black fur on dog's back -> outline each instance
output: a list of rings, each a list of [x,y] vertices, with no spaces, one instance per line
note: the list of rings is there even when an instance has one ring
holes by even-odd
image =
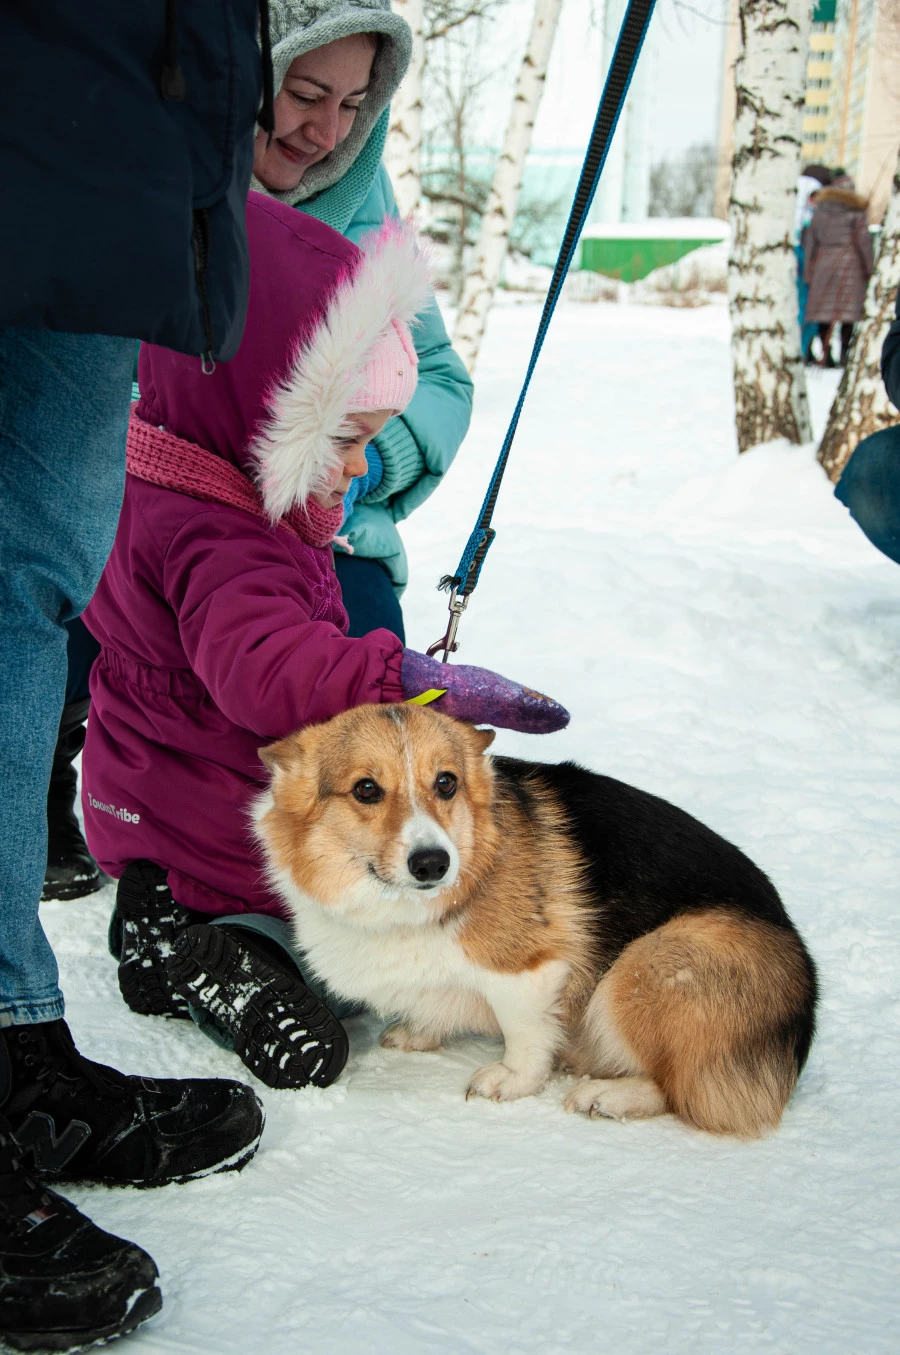
[[[814,1033],[817,984],[815,967],[772,882],[743,852],[686,812],[663,799],[570,762],[546,764],[505,757],[493,757],[498,796],[513,798],[529,818],[529,803],[536,789],[547,788],[561,805],[572,836],[584,860],[590,905],[594,914],[592,929],[602,974],[628,944],[683,913],[713,909],[735,910],[789,931],[800,945],[808,973],[808,999],[780,1036],[795,1050],[799,1072],[805,1062]]]

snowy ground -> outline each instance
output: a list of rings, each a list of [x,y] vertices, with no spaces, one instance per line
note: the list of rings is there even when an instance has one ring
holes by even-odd
[[[330,1090],[264,1095],[269,1121],[260,1154],[246,1172],[155,1192],[72,1191],[99,1222],[143,1244],[160,1263],[167,1302],[161,1316],[130,1341],[136,1355],[431,1355],[526,1353],[869,1355],[898,1350],[898,930],[897,831],[900,767],[900,572],[871,548],[836,502],[810,451],[774,446],[737,458],[731,420],[727,318],[723,307],[690,311],[566,304],[555,322],[521,427],[496,521],[499,533],[463,627],[460,659],[492,666],[554,694],[573,710],[571,728],[540,743],[501,733],[498,749],[556,760],[569,756],[673,799],[746,849],[774,877],[821,968],[820,1036],[780,1132],[760,1144],[712,1139],[668,1119],[624,1125],[565,1116],[558,1081],[536,1099],[502,1106],[462,1099],[469,1072],[492,1056],[488,1042],[469,1041],[438,1055],[381,1051],[375,1022],[351,1022],[352,1055],[343,1079]],[[482,358],[475,426],[447,486],[406,526],[414,582],[406,601],[410,643],[423,647],[444,630],[444,602],[432,583],[454,567],[475,514],[524,368],[538,309],[533,303],[496,309]],[[104,938],[110,891],[85,902],[44,906],[44,918],[60,957],[71,1023],[81,1048],[136,1072],[241,1074],[243,1068],[188,1027],[131,1015],[121,1003]],[[829,401],[830,376],[815,372],[812,392],[820,423]]]

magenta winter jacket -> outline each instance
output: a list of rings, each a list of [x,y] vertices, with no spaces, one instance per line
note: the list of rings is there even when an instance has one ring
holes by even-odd
[[[213,914],[284,911],[266,885],[248,824],[247,807],[266,779],[256,750],[306,723],[320,721],[356,704],[400,700],[401,641],[385,629],[351,640],[329,549],[312,547],[288,530],[236,508],[148,484],[129,475],[114,548],[85,620],[103,648],[91,678],[92,704],[82,767],[84,817],[89,845],[103,868],[117,878],[129,861],[144,857],[167,869],[174,896],[182,905]],[[321,223],[272,199],[250,194],[247,219],[251,256],[250,304],[244,337],[236,359],[203,376],[198,360],[146,345],[141,348],[138,415],[246,470],[245,451],[263,413],[267,388],[286,369],[295,335],[318,311],[337,279],[359,257],[356,247]]]

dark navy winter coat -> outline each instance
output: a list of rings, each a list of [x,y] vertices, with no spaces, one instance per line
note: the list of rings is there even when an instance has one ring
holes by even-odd
[[[240,340],[247,300],[249,268],[245,231],[245,211],[260,90],[260,56],[257,42],[258,0],[1,0],[0,17],[0,324],[135,337],[189,353],[232,357]]]

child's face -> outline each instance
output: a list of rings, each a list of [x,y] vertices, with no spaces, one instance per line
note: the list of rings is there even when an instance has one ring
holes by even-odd
[[[341,460],[340,476],[330,491],[313,495],[314,500],[321,506],[329,509],[337,506],[349,488],[352,479],[362,477],[367,473],[366,446],[384,427],[389,418],[393,415],[393,410],[387,409],[349,415],[348,422],[356,432],[356,436],[347,437],[336,444]]]

